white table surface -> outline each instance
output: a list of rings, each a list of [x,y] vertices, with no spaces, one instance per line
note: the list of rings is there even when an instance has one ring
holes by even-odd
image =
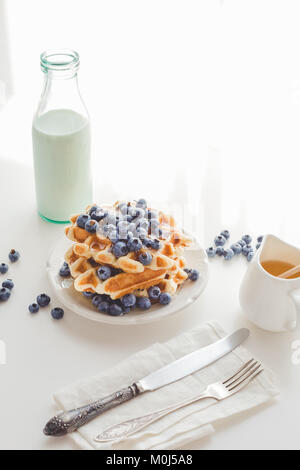
[[[21,252],[21,261],[11,266],[7,277],[12,277],[16,285],[11,300],[0,305],[0,339],[7,344],[7,364],[0,367],[0,449],[73,449],[70,438],[50,439],[42,434],[43,425],[56,412],[52,400],[52,392],[82,377],[93,375],[115,364],[129,355],[158,341],[164,341],[210,319],[217,319],[228,331],[247,326],[252,332],[245,346],[277,373],[281,386],[281,396],[279,400],[269,405],[223,422],[215,424],[216,433],[211,437],[189,445],[188,449],[280,449],[299,448],[298,424],[300,419],[299,397],[300,383],[300,366],[291,365],[291,343],[300,338],[300,329],[288,334],[271,334],[258,329],[249,323],[243,315],[238,302],[239,285],[247,264],[244,258],[234,259],[229,265],[217,258],[210,263],[210,279],[207,289],[195,304],[173,317],[147,326],[117,327],[89,322],[67,310],[63,321],[56,322],[52,320],[49,313],[42,310],[38,315],[31,316],[27,309],[38,293],[47,292],[52,296],[52,306],[57,303],[46,276],[45,265],[51,246],[63,232],[62,226],[47,223],[38,218],[34,204],[33,176],[30,168],[4,159],[0,159],[0,185],[1,231],[0,262],[6,261],[8,252],[13,247]],[[236,238],[242,234],[244,227],[234,227]]]

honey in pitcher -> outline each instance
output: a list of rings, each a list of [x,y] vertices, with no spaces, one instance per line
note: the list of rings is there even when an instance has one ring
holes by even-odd
[[[291,264],[290,263],[278,260],[269,260],[261,262],[262,267],[269,273],[274,276],[278,276],[295,267],[295,265]],[[287,278],[288,279],[292,279],[300,277],[300,272],[299,272],[295,274],[294,274]]]

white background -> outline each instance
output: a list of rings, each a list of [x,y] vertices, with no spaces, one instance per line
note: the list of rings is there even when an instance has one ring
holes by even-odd
[[[7,34],[0,34],[0,51],[9,48],[9,56],[2,52],[0,60],[0,78],[13,77],[7,84],[12,91],[9,100],[0,113],[0,156],[0,179],[9,174],[13,181],[14,172],[4,171],[4,165],[14,168],[15,161],[23,165],[24,179],[17,177],[19,184],[13,194],[0,190],[0,208],[2,214],[10,208],[16,225],[12,237],[17,240],[18,220],[18,201],[25,201],[30,217],[35,217],[31,173],[32,160],[31,141],[31,122],[42,88],[42,73],[39,68],[39,54],[46,48],[72,47],[81,55],[80,88],[92,118],[94,171],[98,202],[127,197],[146,197],[156,201],[187,203],[199,222],[198,235],[206,247],[221,228],[229,228],[237,237],[248,231],[255,234],[271,232],[299,245],[300,65],[299,1],[191,0],[58,0],[10,0],[4,3],[0,0],[0,16],[6,18]],[[237,299],[238,286],[244,267],[244,263],[232,273],[233,290],[224,295],[222,308],[233,318],[224,317],[223,325],[227,328],[241,322]],[[139,330],[140,340],[127,345],[125,339],[120,340],[124,351],[128,353],[190,326],[193,322],[174,324],[164,323],[165,329],[157,336],[155,328],[148,330],[154,334],[145,341]],[[203,301],[206,309],[221,310],[213,293],[230,289],[229,278],[223,285],[224,267],[215,263],[212,270],[221,269],[212,279]],[[68,321],[73,334],[64,326],[64,341],[72,340],[72,351],[92,343],[92,349],[83,359],[91,361],[91,353],[100,355],[95,332],[81,335]],[[123,356],[115,343],[114,333],[109,329],[110,344],[99,334],[104,341],[106,365]],[[41,228],[36,219],[32,226],[51,243],[57,236],[56,228]],[[18,445],[28,447],[40,446],[37,435],[32,438],[18,436]],[[289,338],[280,350],[275,336],[277,362],[271,365],[276,369],[279,350],[289,362]],[[227,446],[244,446],[238,437],[230,433]],[[47,388],[65,385],[62,371]],[[281,442],[264,436],[264,445],[280,447]],[[38,266],[43,266],[47,248],[45,244],[38,249],[41,256]],[[253,427],[252,438],[247,446],[259,446]],[[14,447],[14,440],[7,435],[3,447]],[[266,339],[257,330],[255,343],[260,351],[259,338]],[[85,371],[74,368],[73,380]],[[9,244],[9,236],[2,233],[1,240]],[[6,224],[2,218],[1,229]]]

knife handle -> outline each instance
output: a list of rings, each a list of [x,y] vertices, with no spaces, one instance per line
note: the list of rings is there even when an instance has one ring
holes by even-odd
[[[47,423],[44,429],[44,434],[48,436],[53,436],[57,437],[65,435],[74,431],[85,424],[86,424],[104,412],[130,400],[142,392],[142,389],[135,383],[130,386],[112,394],[91,404],[58,414]]]

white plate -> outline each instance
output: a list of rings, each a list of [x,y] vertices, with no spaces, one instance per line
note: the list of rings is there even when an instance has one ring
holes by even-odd
[[[148,311],[143,311],[136,309],[128,314],[118,317],[114,317],[107,314],[99,313],[93,306],[89,300],[75,290],[73,286],[73,282],[69,279],[64,279],[59,276],[58,272],[64,260],[64,255],[71,243],[68,239],[62,238],[57,244],[51,253],[47,263],[47,269],[50,281],[54,288],[57,296],[62,304],[79,315],[90,320],[105,323],[117,325],[128,325],[148,323],[164,318],[177,312],[185,308],[194,302],[199,297],[206,287],[208,279],[208,262],[205,250],[200,247],[199,243],[195,240],[193,246],[185,251],[185,256],[188,266],[199,270],[200,274],[199,280],[195,282],[188,281],[181,287],[173,298],[171,303],[167,306],[155,305]]]

